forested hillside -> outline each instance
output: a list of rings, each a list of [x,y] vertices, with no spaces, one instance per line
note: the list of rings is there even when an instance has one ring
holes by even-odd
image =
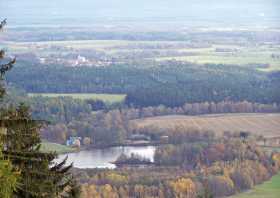
[[[185,64],[178,62],[165,62],[167,63],[157,64],[151,67],[136,65],[116,65],[108,67],[80,67],[76,68],[59,66],[27,65],[23,63],[8,75],[8,82],[24,89],[28,92],[35,93],[118,93],[127,94],[126,102],[128,105],[145,106],[164,105],[173,107],[180,106],[186,102],[216,102],[226,100],[240,101],[245,100],[252,102],[267,103],[280,102],[280,92],[278,91],[279,81],[277,72],[272,74],[257,71],[253,69],[244,68],[236,66],[220,65],[207,65]]]

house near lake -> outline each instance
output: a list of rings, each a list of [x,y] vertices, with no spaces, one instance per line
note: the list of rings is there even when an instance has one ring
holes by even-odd
[[[66,141],[66,145],[69,146],[76,147],[80,147],[81,146],[81,142],[82,138],[80,137],[71,137],[73,136],[69,137],[70,138]]]

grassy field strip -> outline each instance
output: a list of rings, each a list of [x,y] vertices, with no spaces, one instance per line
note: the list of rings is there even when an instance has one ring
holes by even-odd
[[[268,137],[280,136],[280,114],[262,114],[264,113],[257,114],[253,113],[243,114],[234,113],[236,114],[222,114],[198,116],[185,116],[181,115],[161,116],[149,118],[134,120],[130,122],[134,123],[139,128],[147,126],[156,126],[162,128],[173,128],[177,126],[183,126],[189,128],[195,128],[200,129],[211,130],[219,134],[223,133],[225,131],[230,131],[235,132],[246,131],[251,132],[257,135],[262,135]]]
[[[159,57],[155,59],[158,61],[170,60],[174,59],[180,61],[185,61],[202,64],[210,63],[217,64],[226,64],[241,65],[239,66],[250,64],[257,64],[255,63],[264,64],[270,64],[270,68],[260,69],[261,70],[269,70],[280,69],[280,59],[272,59],[269,54],[275,53],[275,51],[263,53],[258,50],[257,52],[251,52],[251,53],[246,50],[246,54],[245,56],[245,52],[238,52],[234,55],[230,53],[226,52],[220,53],[221,52],[209,51],[202,51],[196,50],[198,51],[189,51],[192,52],[196,52],[200,54],[198,55],[182,56],[171,56]]]
[[[54,143],[46,142],[42,142],[41,146],[41,150],[44,152],[56,152],[57,154],[61,154],[70,152],[74,152],[77,150],[74,148],[63,145]]]
[[[191,56],[175,56],[155,58],[158,60],[166,60],[175,59],[181,61],[187,61],[199,63],[202,63],[229,64],[243,65],[250,64],[259,63],[264,64],[268,63],[272,66],[279,66],[280,62],[280,60],[274,60],[267,55],[263,54],[257,54],[250,56],[243,56],[239,54],[235,56],[229,55],[225,53],[223,54],[219,54],[215,52],[211,52],[213,53],[202,54],[194,56],[190,55]]]
[[[280,198],[280,173],[279,173],[273,177],[268,181],[267,181],[262,184],[255,186],[253,189],[243,193],[238,194],[234,196],[229,197],[232,198]]]
[[[31,97],[38,97],[38,96],[54,98],[55,97],[71,97],[75,99],[87,100],[88,99],[97,100],[101,100],[107,103],[110,103],[123,102],[126,96],[127,95],[121,94],[102,94],[84,93],[74,93],[70,94],[66,93],[58,93],[60,94],[54,93],[29,93],[28,96]]]

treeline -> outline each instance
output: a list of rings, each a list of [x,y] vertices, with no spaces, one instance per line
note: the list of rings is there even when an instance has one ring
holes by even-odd
[[[151,197],[165,198],[172,197],[185,197],[189,198],[206,197],[220,197],[229,196],[234,194],[251,188],[255,185],[267,180],[279,170],[280,166],[280,155],[276,153],[268,154],[258,147],[252,142],[233,138],[218,142],[196,143],[174,147],[166,146],[158,149],[156,153],[156,158],[157,167],[147,167],[143,169],[136,168],[111,170],[76,170],[76,175],[81,178],[83,184],[82,197],[117,197],[140,197],[138,198]]]
[[[149,135],[153,141],[159,141],[161,135],[168,135],[170,143],[174,143],[178,140],[184,140],[183,136],[187,136],[186,129],[178,129],[174,134],[171,129],[167,132],[163,130],[152,127],[137,128],[131,121],[132,120],[150,117],[168,115],[196,115],[216,113],[266,113],[279,112],[279,106],[275,104],[271,105],[265,104],[251,103],[246,101],[240,102],[236,102],[225,101],[217,103],[197,103],[191,104],[187,103],[180,107],[171,108],[161,105],[157,107],[133,108],[122,108],[105,111],[91,112],[89,106],[83,103],[85,109],[78,107],[74,104],[64,104],[60,102],[73,102],[76,100],[46,99],[48,102],[33,104],[34,114],[42,119],[53,118],[60,120],[42,131],[42,137],[48,140],[59,143],[64,143],[68,137],[73,136],[88,137],[91,139],[91,143],[97,145],[112,145],[121,144],[133,134],[138,133]],[[195,132],[194,138],[200,138],[199,134]],[[181,137],[173,137],[175,133],[178,136],[182,133]],[[210,132],[204,137],[211,136]]]
[[[231,162],[238,159],[239,160],[249,159],[252,160],[258,160],[259,156],[262,160],[265,155],[257,146],[252,143],[244,143],[238,138],[223,137],[226,139],[219,138],[214,141],[206,141],[200,142],[189,139],[188,143],[180,142],[182,144],[161,146],[156,149],[154,160],[157,165],[164,166],[180,166],[187,169],[191,170],[197,168],[197,166],[210,166],[214,163],[218,161]],[[217,142],[215,141],[220,140]]]
[[[187,134],[185,129],[176,128],[176,134],[182,134],[178,132],[183,130],[182,137],[173,137],[173,133],[170,129],[169,132],[153,127],[136,128],[131,120],[157,116],[172,115],[196,115],[207,114],[230,113],[271,113],[280,111],[279,105],[275,104],[266,104],[252,103],[247,101],[237,102],[230,101],[193,103],[185,103],[181,106],[171,108],[163,105],[138,108],[119,103],[109,105],[101,101],[91,100],[86,100],[74,99],[70,97],[60,97],[56,98],[40,97],[29,97],[25,94],[13,89],[9,89],[9,96],[5,100],[16,106],[21,100],[30,105],[32,110],[32,114],[35,119],[48,121],[51,124],[46,128],[42,129],[41,132],[43,138],[50,141],[64,144],[70,136],[79,136],[83,138],[90,138],[91,144],[95,145],[106,146],[122,144],[128,138],[133,134],[138,133],[145,134],[151,137],[153,141],[159,141],[161,135],[168,135],[170,143],[174,143],[178,140],[183,139],[183,134]]]
[[[141,118],[158,116],[169,115],[195,115],[208,114],[231,113],[271,113],[280,111],[280,107],[276,103],[272,104],[265,104],[253,103],[246,101],[239,102],[227,101],[217,102],[217,103],[213,102],[191,103],[184,103],[183,106],[177,107],[172,108],[161,105],[153,107],[152,106],[141,108],[133,108],[123,109],[122,111],[126,112],[126,114],[129,118],[127,119],[137,119]]]
[[[275,103],[271,104],[265,104],[253,103],[246,101],[238,102],[226,101],[218,102],[186,103],[182,106],[171,108],[163,105],[146,107],[140,108],[128,107],[123,104],[116,104],[108,105],[99,100],[87,100],[73,99],[70,97],[49,98],[45,97],[32,97],[29,101],[33,111],[33,116],[38,119],[42,119],[47,120],[53,123],[68,123],[71,121],[78,119],[84,114],[88,114],[92,115],[93,111],[99,114],[109,113],[114,110],[119,110],[125,120],[130,120],[151,117],[169,115],[197,115],[208,114],[231,113],[274,113],[280,111],[280,106]]]
[[[53,66],[35,65],[31,66],[27,63],[23,63],[12,71],[7,78],[9,82],[31,93],[120,93],[127,94],[126,101],[127,105],[142,106],[157,106],[161,104],[171,107],[182,106],[187,100],[189,103],[209,101],[218,102],[225,100],[238,101],[246,100],[251,102],[268,103],[280,103],[280,94],[277,90],[280,85],[276,74],[270,74],[239,66],[221,65],[207,64],[209,65],[198,65],[191,63],[182,63],[174,61],[168,61],[164,63],[155,63],[143,66],[139,64],[133,65],[116,65],[105,67],[66,67],[57,65]]]

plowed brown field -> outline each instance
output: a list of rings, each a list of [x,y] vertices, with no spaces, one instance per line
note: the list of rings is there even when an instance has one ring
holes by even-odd
[[[250,132],[257,135],[262,135],[265,137],[273,137],[280,136],[280,113],[275,114],[251,113],[243,114],[214,114],[210,115],[190,116],[179,115],[163,116],[141,119],[130,121],[138,127],[152,126],[156,126],[162,128],[171,128],[175,127],[179,125],[189,128],[194,128],[204,130],[211,130],[217,133],[221,133],[225,131],[229,131],[236,132],[245,131]]]

